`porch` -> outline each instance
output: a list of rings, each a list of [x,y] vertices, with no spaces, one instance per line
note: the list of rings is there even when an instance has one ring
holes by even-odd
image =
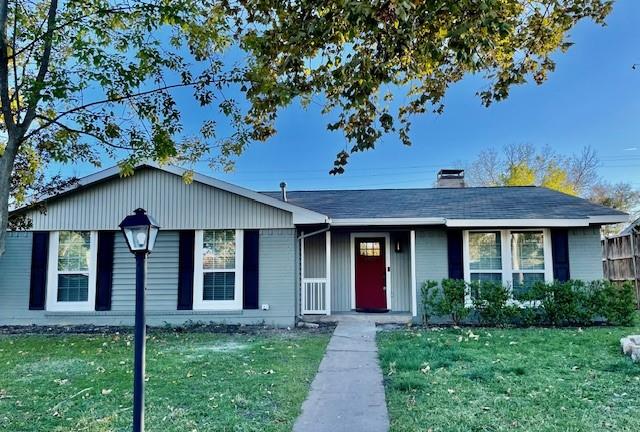
[[[379,227],[365,229],[336,227],[330,229],[323,227],[298,232],[299,268],[299,314],[306,320],[323,320],[319,316],[331,316],[327,321],[334,321],[363,314],[377,322],[405,322],[417,315],[415,263],[415,230]]]

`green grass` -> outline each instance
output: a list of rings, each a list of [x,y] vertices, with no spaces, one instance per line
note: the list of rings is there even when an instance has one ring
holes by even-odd
[[[326,348],[329,334],[294,332],[273,332],[257,335],[223,335],[217,334],[156,332],[150,336],[147,345],[146,426],[149,431],[290,431]],[[127,431],[131,426],[133,344],[131,335],[105,335],[35,336],[0,336],[0,431]]]
[[[640,333],[640,327],[622,328],[548,329],[459,329],[433,330],[419,329],[381,332],[378,337],[381,363],[383,370],[392,431],[600,431],[604,430],[627,431],[640,431],[640,364],[634,364],[620,353],[619,339],[627,335]]]

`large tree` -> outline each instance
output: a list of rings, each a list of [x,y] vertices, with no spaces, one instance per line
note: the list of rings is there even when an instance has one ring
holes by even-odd
[[[264,141],[274,134],[277,111],[297,100],[307,104],[316,96],[330,118],[329,129],[342,131],[350,145],[338,154],[332,173],[341,173],[351,153],[373,148],[382,135],[395,132],[403,143],[410,144],[409,131],[412,114],[443,111],[443,99],[449,86],[469,74],[484,74],[488,87],[478,94],[485,105],[507,98],[511,86],[531,80],[541,84],[555,67],[551,54],[570,47],[567,32],[579,21],[588,17],[601,25],[612,7],[610,0],[338,0],[330,1],[308,0],[0,0],[0,125],[5,140],[0,146],[0,253],[3,249],[11,184],[28,186],[46,161],[72,162],[87,161],[98,164],[103,157],[125,158],[121,165],[124,174],[130,173],[133,163],[142,159],[194,161],[205,157],[227,168],[251,141]],[[198,105],[215,107],[199,129],[184,131],[179,101],[187,88]],[[15,166],[21,154],[35,161],[27,172]]]
[[[467,168],[469,183],[474,186],[521,186],[534,185],[543,186],[573,195],[587,195],[594,184],[599,180],[597,170],[600,162],[596,151],[590,147],[585,147],[578,153],[566,156],[548,147],[539,149],[531,144],[512,144],[506,146],[499,151],[494,148],[481,151]]]

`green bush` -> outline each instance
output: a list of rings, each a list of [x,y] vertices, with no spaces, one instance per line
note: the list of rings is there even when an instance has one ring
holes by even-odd
[[[586,282],[575,280],[563,282],[557,281],[548,284],[542,283],[534,284],[528,292],[519,294],[518,301],[513,301],[510,289],[498,283],[487,281],[468,284],[461,280],[443,279],[440,284],[434,281],[426,281],[422,288],[422,299],[424,322],[428,322],[433,316],[448,316],[456,326],[469,316],[471,309],[465,306],[465,293],[470,292],[478,320],[481,324],[494,326],[507,325],[525,326],[538,325],[569,326],[584,326],[604,322],[609,325],[629,325],[633,323],[636,312],[634,286],[630,283],[619,285],[606,281],[596,281]]]
[[[556,326],[579,325],[589,325],[599,320],[605,320],[608,325],[627,325],[633,322],[635,310],[633,285],[627,283],[620,286],[607,281],[595,281],[587,282],[573,280],[565,282],[555,282],[548,284],[536,284],[530,292],[531,300],[540,300],[540,306],[543,312],[542,317],[544,323]]]
[[[472,282],[470,285],[470,290],[472,294],[474,308],[478,314],[478,318],[481,324],[496,326],[510,323],[515,314],[514,311],[515,307],[509,304],[511,297],[510,291],[502,284],[490,281],[484,281],[482,282]]]
[[[556,326],[579,325],[584,325],[590,323],[595,311],[593,307],[594,295],[582,281],[572,281],[561,282],[557,281],[548,284],[540,283],[535,284],[529,293],[529,301],[539,301],[542,312],[542,318],[544,323]]]
[[[521,307],[513,307],[512,311],[511,322],[514,326],[523,327],[539,326],[545,322],[544,311],[539,307],[535,305],[528,305]]]
[[[438,294],[438,281],[429,280],[424,282],[421,288],[422,310],[423,315],[422,320],[425,325],[429,322],[434,312],[434,305],[436,301]]]
[[[446,316],[450,317],[454,325],[460,324],[470,314],[470,308],[465,307],[465,291],[467,286],[464,280],[448,279],[443,279],[441,283],[441,288],[440,290],[436,281],[426,281],[422,288],[422,294],[423,312],[428,319],[433,316]]]
[[[634,317],[636,312],[635,303],[635,291],[633,283],[629,282],[619,285],[610,282],[606,282],[602,291],[603,292],[602,307],[601,313],[610,325],[632,325],[634,321]]]

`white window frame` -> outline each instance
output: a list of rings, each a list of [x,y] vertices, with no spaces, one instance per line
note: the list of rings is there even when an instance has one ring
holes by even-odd
[[[243,302],[243,230],[235,229],[235,265],[234,269],[203,269],[203,251],[204,247],[203,240],[204,231],[225,231],[229,229],[213,229],[209,230],[195,230],[194,263],[193,310],[206,310],[210,311],[229,310],[242,310]],[[235,281],[234,300],[203,300],[203,278],[205,273],[226,272],[231,272],[235,272]]]
[[[543,236],[544,258],[544,277],[545,283],[549,283],[553,282],[553,267],[550,230],[547,228],[529,228],[495,229],[488,228],[484,229],[463,230],[463,247],[464,279],[467,284],[471,282],[470,273],[501,273],[502,277],[502,284],[512,292],[513,282],[513,273],[541,273],[540,270],[513,270],[511,243],[511,234],[514,232],[542,232]],[[470,270],[470,256],[469,233],[478,232],[482,233],[493,232],[499,232],[501,241],[501,254],[502,270]],[[470,292],[466,292],[465,297],[465,305],[469,306],[473,303]],[[510,303],[517,305],[527,305],[531,302],[520,302],[512,298]]]
[[[58,271],[58,257],[59,237],[60,231],[52,231],[49,237],[48,266],[46,309],[49,311],[61,311],[65,312],[86,311],[95,311],[97,252],[97,231],[90,231],[90,248],[89,267],[88,272],[66,271]],[[77,301],[73,302],[57,300],[58,288],[58,274],[88,274],[88,296],[87,301]],[[87,232],[87,230],[67,230],[70,232]]]

